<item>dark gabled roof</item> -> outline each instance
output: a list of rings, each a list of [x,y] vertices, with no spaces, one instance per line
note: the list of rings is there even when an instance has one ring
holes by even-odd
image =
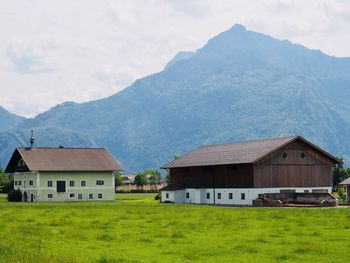
[[[5,171],[6,172],[10,173],[15,171],[15,167],[18,162],[17,158],[23,158],[24,161],[29,171],[117,171],[122,170],[121,166],[106,149],[100,148],[16,148],[16,149]]]
[[[350,177],[346,179],[339,184],[341,185],[350,185]]]
[[[254,163],[258,161],[280,148],[298,139],[301,140],[329,157],[335,163],[341,162],[333,156],[299,136],[291,136],[289,137],[284,137],[240,142],[228,144],[224,144],[204,146],[199,147],[177,159],[163,166],[163,169],[181,167],[200,166],[217,165],[250,163]]]

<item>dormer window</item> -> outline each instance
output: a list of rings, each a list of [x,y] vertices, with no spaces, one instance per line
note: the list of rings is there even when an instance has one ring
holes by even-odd
[[[25,163],[23,159],[21,158],[18,162],[18,166],[20,167],[24,167],[25,165]]]

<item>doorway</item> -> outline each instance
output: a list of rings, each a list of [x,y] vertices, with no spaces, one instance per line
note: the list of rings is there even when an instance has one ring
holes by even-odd
[[[34,200],[34,195],[32,193],[30,196],[30,201],[33,202]]]
[[[56,182],[57,190],[58,193],[62,193],[66,192],[66,182],[64,181],[58,181]]]
[[[28,201],[28,196],[26,191],[24,191],[23,196],[23,201],[26,202]]]

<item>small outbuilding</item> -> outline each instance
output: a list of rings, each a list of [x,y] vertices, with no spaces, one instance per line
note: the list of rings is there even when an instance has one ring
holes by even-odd
[[[100,148],[45,148],[29,147],[27,148],[16,148],[5,170],[6,173],[13,173],[14,177],[14,188],[21,190],[23,201],[88,201],[115,200],[115,172],[123,170],[121,166],[106,149]]]
[[[332,166],[340,162],[337,158],[303,138],[299,136],[286,137],[248,141],[226,144],[204,146],[197,148],[177,159],[163,166],[170,174],[170,181],[168,186],[161,190],[161,202],[232,205],[252,205],[252,201],[260,195],[270,193],[332,193],[332,176],[331,172]]]
[[[347,203],[350,203],[350,177],[346,179],[339,184],[342,185],[343,185],[345,189],[346,199]]]

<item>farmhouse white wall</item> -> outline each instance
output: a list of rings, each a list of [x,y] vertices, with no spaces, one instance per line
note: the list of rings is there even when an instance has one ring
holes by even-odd
[[[167,190],[162,192],[162,202],[166,202],[166,201],[178,203],[210,204],[214,204],[214,192],[215,194],[215,204],[220,205],[252,205],[252,201],[257,198],[259,194],[270,193],[280,193],[281,190],[294,190],[299,193],[302,193],[306,191],[312,192],[312,190],[323,190],[331,193],[331,187],[311,187],[307,188],[226,188],[208,189],[204,188],[200,189],[195,189],[191,188],[183,190],[179,190],[171,191]],[[189,194],[189,198],[185,198],[187,193]],[[232,193],[232,199],[230,199],[230,193]],[[242,199],[242,194],[244,194],[244,199]],[[219,198],[219,194],[221,194],[221,198]],[[168,192],[168,198],[166,197]]]
[[[34,195],[33,201],[104,201],[108,200],[112,201],[115,200],[114,174],[110,172],[25,172],[21,173],[17,172],[14,175],[14,189],[20,189],[22,193],[26,192],[28,197],[27,200],[31,201],[31,194]],[[66,191],[62,193],[57,192],[56,183],[58,181],[66,181]],[[96,185],[96,180],[104,180],[104,185]],[[86,186],[81,186],[81,181],[86,181]],[[48,187],[48,181],[52,181],[52,187]],[[70,187],[70,181],[74,181],[75,185]],[[82,199],[78,199],[78,194],[82,194]],[[93,199],[89,199],[89,194],[93,194]],[[29,181],[33,181],[33,185],[29,185]],[[98,194],[102,194],[102,198],[98,198]],[[52,198],[47,197],[52,193]],[[70,197],[70,194],[74,194],[74,197]]]

